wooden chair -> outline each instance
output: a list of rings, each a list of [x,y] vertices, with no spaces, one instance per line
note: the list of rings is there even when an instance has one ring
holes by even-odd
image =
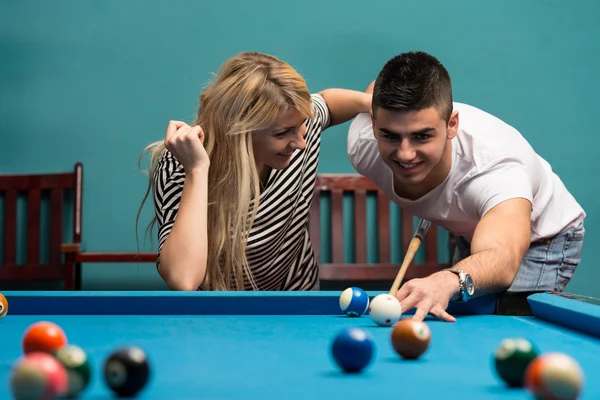
[[[397,245],[390,242],[391,227],[390,222],[390,201],[382,191],[369,179],[360,175],[342,174],[318,174],[310,221],[310,233],[317,258],[321,259],[323,252],[321,246],[321,219],[320,200],[324,195],[330,199],[330,251],[332,260],[328,263],[320,263],[321,279],[325,281],[393,281],[399,271],[401,260],[397,263],[391,263],[391,246]],[[408,268],[404,280],[426,276],[448,266],[438,261],[437,227],[432,224],[421,246],[425,247],[425,263],[415,263]],[[366,213],[367,197],[371,194],[377,197],[377,233],[378,263],[367,263],[367,222]],[[350,194],[354,203],[354,224],[351,228],[354,233],[353,248],[355,263],[345,262],[344,234],[346,227],[343,214],[344,193]],[[401,209],[402,259],[414,234],[413,217]]]
[[[4,202],[2,235],[3,239],[3,253],[0,259],[0,282],[63,281],[65,290],[71,290],[76,288],[80,272],[72,255],[64,255],[61,250],[63,243],[63,228],[66,204],[65,193],[71,190],[73,198],[73,243],[79,243],[81,239],[82,191],[83,168],[81,163],[76,163],[73,172],[48,174],[0,175],[0,197]],[[42,219],[42,206],[47,197],[49,201],[49,231],[44,236],[42,231],[46,225]],[[26,220],[23,226],[24,232],[18,227],[19,207],[19,200],[26,201]],[[46,247],[41,244],[42,236],[47,237],[48,262],[43,262],[40,249]],[[26,247],[26,258],[23,263],[18,263],[18,256],[20,245]],[[21,237],[26,238],[25,243],[18,243]]]
[[[352,174],[335,175],[329,174],[318,174],[310,221],[310,234],[317,257],[320,261],[322,255],[321,240],[321,215],[320,200],[322,196],[329,196],[331,200],[331,221],[330,225],[332,262],[320,264],[320,279],[325,282],[372,281],[393,281],[400,268],[400,263],[392,263],[390,250],[395,244],[390,242],[390,210],[389,201],[373,182],[363,176]],[[83,252],[79,243],[63,245],[63,252],[72,256],[75,263],[155,263],[157,256],[155,252],[136,253],[132,252],[111,253],[107,252]],[[426,276],[447,266],[437,261],[437,228],[432,224],[422,245],[425,249],[426,259],[424,263],[415,262],[409,267],[404,280]],[[367,263],[367,240],[365,207],[369,193],[377,196],[377,210],[378,228],[377,233],[378,263]],[[350,193],[354,199],[355,239],[352,245],[355,257],[355,263],[344,262],[344,247],[343,234],[345,227],[343,212],[343,193]],[[413,234],[412,216],[402,211],[402,257]]]

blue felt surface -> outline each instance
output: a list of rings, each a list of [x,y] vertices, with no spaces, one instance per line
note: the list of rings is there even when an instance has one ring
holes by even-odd
[[[534,341],[542,351],[562,351],[572,355],[581,365],[587,377],[583,399],[600,399],[600,381],[594,378],[600,369],[600,343],[596,340],[529,317],[477,316],[460,316],[457,323],[428,321],[433,335],[429,351],[418,361],[402,361],[392,351],[389,340],[391,328],[376,327],[368,317],[352,318],[337,316],[104,316],[47,316],[43,317],[61,325],[69,337],[70,342],[82,346],[92,359],[93,381],[82,399],[108,399],[112,396],[100,377],[101,365],[112,349],[126,345],[136,345],[145,349],[152,364],[152,379],[138,399],[362,399],[374,398],[385,399],[530,399],[524,390],[506,389],[497,379],[491,366],[491,354],[504,337],[527,337]],[[377,348],[374,362],[362,375],[346,375],[340,373],[329,357],[329,345],[336,332],[348,326],[362,327],[373,334]],[[20,355],[20,342],[22,333],[28,325],[40,319],[36,316],[10,315],[0,321],[3,342],[0,352],[0,399],[9,399],[8,380],[11,365]]]
[[[340,292],[335,291],[297,292],[126,292],[83,291],[79,292],[12,292],[3,292],[9,303],[9,312],[13,315],[196,315],[335,315],[340,314],[339,301]],[[460,315],[478,315],[495,313],[495,298],[489,296],[475,299],[463,304],[450,304],[449,313]],[[371,298],[383,292],[368,292]]]

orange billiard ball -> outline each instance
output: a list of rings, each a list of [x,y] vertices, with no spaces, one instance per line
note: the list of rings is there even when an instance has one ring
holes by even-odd
[[[395,324],[392,330],[391,337],[392,346],[398,355],[406,359],[418,359],[428,348],[430,343],[431,335],[429,327],[425,322],[413,320],[412,318],[404,318]]]
[[[67,345],[67,337],[63,330],[59,326],[54,323],[46,321],[40,321],[29,326],[23,336],[22,344],[24,353],[26,354],[34,352],[54,353],[61,348]]]
[[[0,292],[0,319],[2,319],[8,312],[8,302],[4,295],[3,296]]]
[[[525,385],[528,391],[537,399],[566,399],[573,400],[579,398],[584,382],[584,376],[583,371],[578,362],[567,354],[556,352],[551,352],[540,355],[530,362],[525,372]]]

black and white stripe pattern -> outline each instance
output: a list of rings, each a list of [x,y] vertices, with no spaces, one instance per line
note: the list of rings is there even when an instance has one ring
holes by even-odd
[[[307,120],[306,147],[303,151],[296,150],[292,156],[291,163],[286,169],[278,171],[273,170],[261,195],[258,213],[251,229],[247,246],[247,256],[250,267],[259,290],[318,290],[318,261],[315,257],[309,238],[309,213],[312,202],[319,157],[321,133],[330,125],[330,116],[328,107],[320,94],[312,94],[313,119]],[[159,259],[160,263],[160,251],[173,226],[179,206],[186,172],[170,152],[165,151],[160,159],[154,179],[154,197],[155,211],[158,221]],[[250,283],[246,280],[246,290],[252,290]]]

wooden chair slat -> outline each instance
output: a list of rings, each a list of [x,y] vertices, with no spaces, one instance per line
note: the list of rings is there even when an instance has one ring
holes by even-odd
[[[320,269],[320,279],[327,281],[392,281],[395,279],[399,269],[399,265],[395,264],[348,264],[342,263],[340,264],[323,264]],[[427,276],[440,270],[440,265],[436,263],[432,264],[425,263],[416,265],[415,268],[408,268],[404,278],[406,280]]]
[[[17,191],[12,189],[5,192],[4,199],[4,257],[3,264],[8,265],[6,266],[16,265],[17,259],[17,248],[18,244],[17,237],[17,221],[18,217],[17,212],[17,205],[18,195]]]
[[[354,191],[358,190],[369,191],[378,191],[379,189],[375,183],[368,179],[362,176],[353,174],[320,174],[317,179],[316,184],[322,191],[332,191],[336,190],[347,191]]]
[[[390,207],[389,200],[385,194],[380,191],[377,195],[377,208],[378,230],[379,263],[389,263],[391,255],[390,252]]]
[[[344,229],[343,206],[343,194],[342,190],[336,189],[331,191],[331,233],[332,255],[332,259],[334,263],[344,263]]]
[[[367,235],[366,203],[367,193],[363,190],[357,190],[354,194],[354,218],[355,224],[354,229],[355,241],[354,239],[355,255],[355,263],[366,263],[367,259]]]
[[[40,190],[49,190],[54,188],[69,189],[73,187],[73,172],[68,173],[44,174],[2,175],[0,181],[0,191],[27,191],[33,188],[36,188]]]
[[[83,167],[81,163],[77,163],[75,166],[74,176],[71,178],[74,191],[74,203],[73,228],[74,242],[79,243],[81,242],[82,229],[83,187]]]
[[[413,216],[409,214],[406,210],[402,209],[401,212],[402,236],[402,242],[403,256],[408,249],[409,244],[414,234],[413,220]]]
[[[61,263],[61,248],[63,232],[63,190],[59,189],[53,189],[50,193],[50,263],[57,264]]]
[[[27,264],[40,264],[40,230],[41,198],[41,191],[38,189],[32,189],[28,191],[27,202]]]
[[[26,264],[24,265],[14,265],[8,266],[6,265],[0,268],[0,281],[26,282],[34,280],[47,281],[58,281],[64,279],[65,270],[65,266],[60,264],[44,265],[42,269],[39,264]]]
[[[437,230],[435,226],[430,226],[429,230],[425,238],[425,263],[436,263],[438,260],[438,252],[437,243],[438,245],[437,236]]]

